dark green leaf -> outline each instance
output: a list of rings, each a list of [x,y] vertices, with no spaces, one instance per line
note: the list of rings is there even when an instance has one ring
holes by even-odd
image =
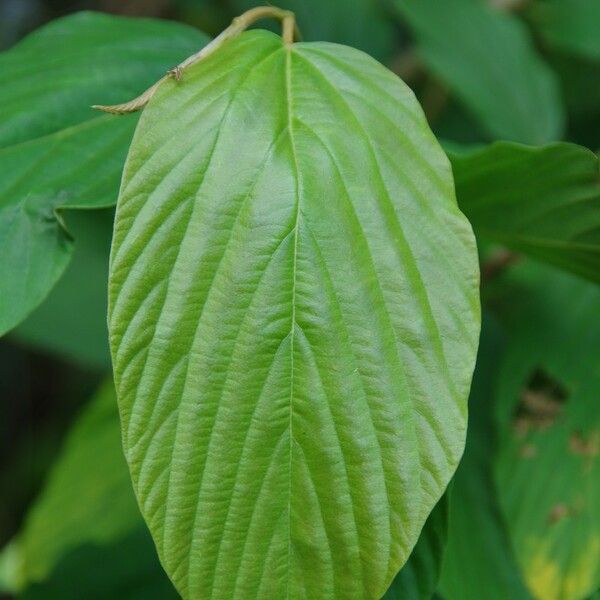
[[[600,61],[600,3],[596,0],[537,0],[528,12],[534,24],[548,42],[557,48]]]
[[[501,313],[510,328],[510,337],[506,355],[501,364],[498,392],[498,410],[501,433],[496,473],[500,500],[510,531],[514,548],[529,586],[537,597],[552,600],[575,600],[584,598],[598,588],[600,576],[600,404],[597,399],[600,386],[600,356],[597,349],[600,336],[600,287],[540,265],[524,263],[512,269],[503,281],[505,292]]]
[[[104,600],[110,599],[123,600],[176,600],[180,598],[160,566],[150,535],[144,524],[140,521],[137,527],[130,533],[108,544],[84,544],[64,554],[46,581],[30,586],[19,596],[19,600]]]
[[[159,564],[137,507],[122,451],[116,400],[113,385],[107,382],[77,421],[68,436],[61,455],[51,471],[47,484],[27,516],[23,530],[11,548],[12,582],[15,587],[26,590],[24,598],[144,598],[150,581],[168,597],[171,587]]]
[[[598,157],[587,149],[570,144],[558,143],[540,147],[529,147],[517,144],[500,142],[471,152],[463,153],[450,153],[460,207],[470,220],[478,234],[539,259],[549,262],[600,283],[600,174]]]
[[[17,325],[42,301],[67,267],[73,248],[72,239],[63,227],[58,211],[65,208],[109,206],[115,203],[123,163],[137,117],[118,118],[99,114],[90,108],[90,104],[123,101],[140,92],[168,69],[207,42],[203,35],[182,25],[160,21],[126,19],[91,13],[80,13],[51,23],[0,55],[0,271],[0,335]]]
[[[68,227],[78,241],[73,254],[73,258],[64,275],[42,304],[10,334],[19,342],[56,354],[73,362],[106,370],[110,365],[106,319],[108,264],[109,251],[112,235],[113,210],[99,211],[73,211],[65,215]]]
[[[492,415],[494,388],[497,381],[498,362],[502,354],[503,340],[496,323],[489,318],[484,320],[482,336],[469,404],[469,427],[465,454],[454,479],[451,492],[448,540],[443,566],[440,587],[445,600],[528,600],[530,596],[525,588],[514,556],[497,501],[497,493],[493,479],[493,466],[492,461],[495,448],[495,434]]]
[[[306,41],[326,41],[346,44],[362,50],[381,60],[390,59],[394,46],[394,28],[384,11],[379,0],[311,0],[278,0],[275,4],[280,7],[294,11],[303,37]],[[234,0],[234,5],[240,12],[256,6],[256,0]]]
[[[441,497],[463,451],[466,420],[466,401],[477,345],[479,318],[477,255],[470,226],[455,203],[450,167],[410,90],[380,64],[355,49],[324,43],[303,43],[289,47],[268,32],[248,32],[185,72],[182,82],[166,81],[143,113],[128,157],[117,212],[109,289],[109,330],[124,431],[124,444],[137,493],[167,571],[185,599],[209,596],[265,598],[381,598],[409,555],[431,510]]]
[[[536,53],[526,29],[515,17],[494,10],[481,0],[394,0],[394,5],[408,23],[415,35],[419,54],[429,67],[478,118],[492,138],[502,138],[527,143],[544,143],[559,138],[563,128],[564,115],[557,83],[552,72]]]

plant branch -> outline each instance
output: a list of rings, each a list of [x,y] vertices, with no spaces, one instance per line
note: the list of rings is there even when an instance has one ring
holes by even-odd
[[[295,39],[300,39],[300,33],[296,24],[295,16],[293,12],[270,6],[260,6],[249,10],[233,20],[230,26],[199,51],[189,57],[172,69],[164,76],[139,96],[126,103],[114,105],[93,105],[92,108],[106,112],[120,115],[137,111],[145,107],[161,84],[170,78],[181,79],[183,71],[192,65],[201,61],[221,47],[227,41],[236,37],[257,21],[266,18],[274,18],[282,22],[282,37],[285,44],[292,45]]]

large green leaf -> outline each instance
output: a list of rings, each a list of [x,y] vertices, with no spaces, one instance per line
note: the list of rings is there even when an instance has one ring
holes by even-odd
[[[572,53],[598,60],[600,59],[600,3],[596,0],[537,0],[528,12],[535,25],[549,43],[556,47]]]
[[[559,138],[563,128],[564,115],[556,80],[552,72],[536,53],[527,31],[516,18],[493,9],[486,2],[476,0],[394,0],[394,5],[409,24],[417,40],[418,53],[431,69],[478,118],[492,138],[500,138],[527,143],[544,143]]]
[[[449,490],[447,490],[429,516],[424,526],[418,541],[406,563],[394,579],[382,600],[431,600],[437,587],[444,555],[448,530]]]
[[[276,5],[294,12],[296,16],[303,38],[308,41],[325,41],[343,43],[367,52],[381,60],[390,59],[394,48],[394,26],[383,9],[383,3],[379,0],[317,0],[277,0]],[[234,0],[233,4],[240,12],[257,5],[256,0]]]
[[[87,208],[112,205],[116,199],[123,164],[136,122],[134,115],[121,119],[99,114],[90,108],[90,104],[122,101],[140,92],[168,69],[204,44],[207,38],[193,30],[177,24],[160,21],[126,19],[91,13],[80,13],[51,23],[0,55],[0,277],[0,335],[15,326],[43,300],[65,269],[72,253],[73,241],[61,222],[59,209],[76,207]]]
[[[511,329],[510,342],[501,367],[498,392],[498,409],[501,431],[496,473],[501,504],[507,519],[514,547],[529,586],[536,596],[545,600],[580,600],[596,590],[600,582],[600,408],[598,400],[600,385],[600,357],[598,353],[600,334],[600,290],[597,286],[542,266],[525,263],[514,268],[504,282],[503,315]],[[514,297],[522,298],[515,306]]]
[[[126,453],[141,506],[156,541],[163,564],[184,598],[380,598],[408,557],[426,519],[443,492],[463,451],[467,397],[479,330],[478,269],[472,230],[455,203],[450,167],[411,92],[398,78],[358,50],[325,43],[303,43],[288,47],[274,33],[247,32],[183,74],[183,82],[166,81],[142,115],[128,159],[117,210],[109,282],[109,326]]]
[[[531,598],[523,582],[510,542],[497,500],[497,492],[493,477],[493,457],[495,450],[495,430],[493,420],[493,397],[498,374],[498,363],[502,355],[504,339],[496,322],[489,318],[484,320],[482,335],[469,403],[469,426],[465,453],[453,481],[450,507],[448,541],[444,558],[440,587],[445,600],[527,600]]]
[[[512,143],[499,142],[467,153],[450,153],[454,173],[459,204],[478,234],[535,257],[549,262],[600,283],[600,173],[598,156],[587,149],[567,143],[558,143],[540,147],[530,147]]]
[[[10,577],[14,587],[26,590],[25,598],[96,598],[117,597],[126,599],[151,597],[147,586],[151,580],[155,589],[163,592],[160,598],[175,596],[159,564],[136,503],[122,450],[116,400],[113,385],[107,382],[78,419],[67,437],[64,447],[41,494],[29,512],[23,530],[8,552],[13,567]]]

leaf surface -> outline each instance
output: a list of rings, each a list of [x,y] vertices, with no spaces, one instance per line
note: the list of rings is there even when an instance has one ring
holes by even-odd
[[[429,67],[475,115],[493,139],[498,138],[533,144],[545,143],[559,138],[563,128],[564,115],[557,82],[551,70],[536,53],[528,32],[516,18],[493,9],[485,2],[477,0],[394,0],[394,6],[408,23],[415,35],[419,55]]]
[[[501,142],[466,153],[450,153],[454,173],[459,204],[478,234],[600,283],[600,169],[597,155],[586,149],[572,144],[558,143],[540,147],[531,147],[505,142]]]
[[[113,205],[116,200],[122,168],[137,118],[130,116],[120,119],[100,114],[90,108],[91,104],[120,102],[138,94],[171,67],[204,44],[207,38],[190,28],[173,23],[140,19],[127,19],[92,13],[79,13],[72,16],[56,20],[30,35],[10,50],[0,54],[0,238],[0,335],[17,325],[43,300],[66,268],[73,250],[73,240],[64,227],[58,211],[65,208],[93,208]]]
[[[184,598],[381,598],[408,557],[426,519],[443,492],[462,453],[466,421],[466,401],[477,345],[479,318],[477,258],[471,228],[455,203],[450,167],[411,92],[398,78],[358,50],[325,43],[303,43],[287,48],[276,34],[249,31],[186,72],[182,82],[167,81],[144,111],[128,156],[115,224],[109,282],[109,332],[127,456],[142,509],[156,541],[162,563]]]
[[[501,434],[496,464],[496,475],[500,502],[508,523],[513,545],[529,586],[535,596],[552,600],[581,600],[597,590],[600,582],[600,406],[597,399],[600,386],[600,358],[598,354],[600,299],[600,290],[598,286],[543,266],[523,262],[508,273],[504,280],[504,293],[497,301],[499,311],[510,330],[510,343],[500,369],[497,405]],[[515,296],[523,299],[517,307],[514,302]]]

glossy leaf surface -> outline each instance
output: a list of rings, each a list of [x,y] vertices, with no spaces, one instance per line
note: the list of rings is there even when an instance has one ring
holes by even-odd
[[[324,43],[303,43],[287,48],[275,34],[249,31],[185,72],[182,82],[166,81],[143,113],[128,158],[117,210],[109,282],[109,326],[126,453],[143,513],[154,536],[162,563],[184,598],[381,598],[409,555],[428,516],[442,494],[462,454],[466,422],[466,402],[479,331],[478,268],[472,231],[455,203],[450,167],[411,92],[398,78],[358,50]]]
[[[78,14],[55,21],[35,32],[10,50],[0,54],[0,271],[0,335],[17,325],[43,300],[65,269],[73,250],[73,241],[65,229],[58,213],[63,208],[93,208],[115,204],[123,164],[137,118],[133,116],[116,119],[90,109],[91,104],[119,102],[139,93],[171,67],[204,44],[207,38],[190,28],[169,22],[126,19],[91,13]]]
[[[600,357],[598,353],[600,334],[600,290],[598,286],[542,266],[525,263],[514,268],[505,281],[504,318],[511,332],[507,354],[501,365],[498,393],[498,410],[501,433],[496,473],[500,500],[510,531],[514,548],[529,586],[536,597],[552,600],[581,600],[596,590],[600,581],[600,405],[597,400],[600,387]],[[521,297],[521,310],[516,310],[512,298]]]
[[[471,222],[477,234],[600,283],[600,169],[597,155],[586,149],[572,144],[562,143],[534,147],[502,142],[463,154],[450,153],[456,184],[457,196],[460,206]]]
[[[529,35],[523,24],[514,17],[491,8],[488,3],[476,0],[394,0],[394,5],[410,26],[415,35],[419,55],[429,67],[475,115],[493,139],[499,138],[528,143],[545,143],[559,138],[563,127],[564,116],[557,83],[552,72],[537,54]]]

